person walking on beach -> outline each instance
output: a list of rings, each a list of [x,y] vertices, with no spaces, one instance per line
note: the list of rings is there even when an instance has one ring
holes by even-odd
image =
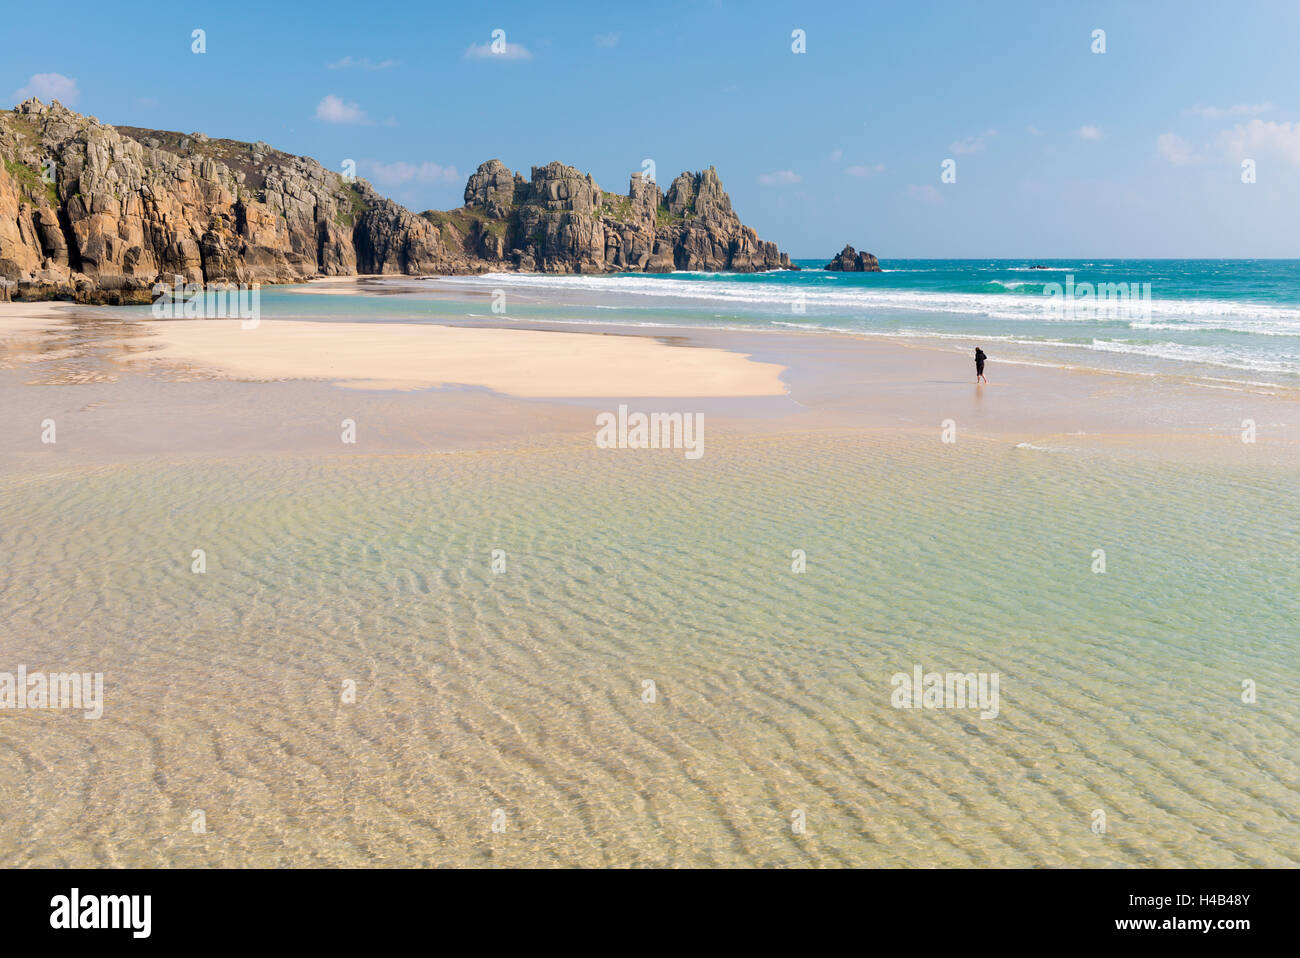
[[[977,385],[982,379],[984,383],[988,383],[987,377],[984,376],[984,367],[986,356],[980,347],[976,347],[975,352],[975,360],[977,375]]]

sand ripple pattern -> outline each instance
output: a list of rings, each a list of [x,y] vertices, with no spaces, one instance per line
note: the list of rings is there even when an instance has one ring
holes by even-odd
[[[1295,476],[1281,470],[1123,463],[968,442],[830,435],[710,441],[705,457],[579,447],[459,455],[154,464],[0,480],[0,668],[104,671],[107,703],[100,721],[61,712],[0,712],[0,863],[7,865],[1233,866],[1297,864],[1300,567]],[[1001,714],[984,722],[973,711],[892,709],[889,677],[918,663],[928,669],[1001,673]],[[791,550],[807,551],[807,573],[791,573]],[[206,550],[207,573],[190,572],[192,549]],[[1108,573],[1091,572],[1093,549],[1106,549]],[[1241,703],[1244,679],[1257,683],[1258,703]],[[1092,833],[1095,809],[1106,812],[1107,834]],[[492,549],[505,550],[506,571],[492,572]],[[340,701],[345,680],[356,682],[356,704]],[[190,829],[195,809],[206,815],[206,833]],[[642,701],[643,681],[655,682],[657,701]],[[806,834],[791,830],[795,810],[806,815]]]

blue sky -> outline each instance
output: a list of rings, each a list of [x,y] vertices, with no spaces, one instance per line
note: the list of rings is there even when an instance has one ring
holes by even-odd
[[[848,241],[882,257],[1300,257],[1300,4],[1292,2],[1208,3],[871,3],[816,5],[797,3],[314,3],[309,5],[145,3],[118,12],[102,4],[60,4],[56,31],[33,43],[27,30],[0,34],[0,92],[10,104],[26,93],[52,94],[106,122],[264,141],[337,169],[349,158],[376,187],[416,210],[460,206],[465,177],[492,156],[521,171],[557,159],[592,173],[604,189],[625,191],[629,173],[651,158],[663,187],[680,171],[715,165],[742,219],[796,257],[827,257]],[[506,56],[488,52],[497,29],[505,31]],[[206,31],[206,54],[191,52],[194,29]],[[956,162],[956,183],[940,182],[944,159]],[[1242,160],[1255,162],[1256,183],[1242,183]],[[1105,30],[1106,53],[1091,52],[1095,29]],[[793,53],[791,33],[806,34],[806,53]]]

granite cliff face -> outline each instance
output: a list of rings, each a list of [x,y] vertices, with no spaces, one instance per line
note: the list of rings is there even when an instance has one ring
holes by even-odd
[[[871,272],[881,271],[877,258],[872,254],[864,251],[859,253],[850,245],[846,245],[839,255],[834,258],[824,269],[830,271]]]
[[[791,267],[788,257],[739,221],[714,169],[677,176],[666,194],[634,172],[627,195],[604,192],[589,175],[559,163],[533,168],[528,181],[492,159],[469,177],[462,209],[416,214],[375,192],[364,180],[349,181],[307,158],[285,154],[266,145],[104,124],[55,104],[48,106],[33,98],[0,117],[0,298],[69,298],[85,302],[148,302],[154,282],[261,283],[292,282],[315,276],[366,273],[425,275],[509,269],[561,273],[689,269],[751,271]]]
[[[468,180],[462,209],[449,214],[425,213],[430,220],[441,225],[468,218],[466,255],[521,270],[560,273],[593,273],[615,271],[669,272],[675,269],[748,272],[792,267],[788,257],[772,243],[763,241],[736,216],[714,168],[676,177],[665,196],[656,183],[633,172],[626,195],[601,190],[592,177],[560,162],[532,168],[529,181],[496,160],[482,164]]]

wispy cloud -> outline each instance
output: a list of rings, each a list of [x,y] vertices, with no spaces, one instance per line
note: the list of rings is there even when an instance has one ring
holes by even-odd
[[[762,174],[758,178],[760,183],[764,185],[784,185],[793,184],[801,182],[800,175],[790,170],[781,170]]]
[[[1240,124],[1219,134],[1218,144],[1234,162],[1243,158],[1254,158],[1260,155],[1275,154],[1295,166],[1300,166],[1300,123],[1264,121],[1257,118],[1248,123]]]
[[[1078,136],[1083,139],[1092,141],[1101,140],[1104,135],[1102,131],[1099,127],[1092,125],[1083,125],[1076,131]]]
[[[13,100],[22,101],[34,96],[46,102],[56,99],[65,105],[71,106],[79,99],[80,93],[76,79],[57,73],[39,73],[31,76],[26,85],[13,94]]]
[[[599,48],[612,48],[617,46],[622,35],[616,31],[611,33],[600,34],[593,37],[594,45]]]
[[[317,105],[315,114],[318,119],[328,123],[349,125],[362,124],[369,122],[366,113],[356,103],[344,101],[337,96],[331,94],[324,97]]]
[[[878,163],[873,165],[855,165],[847,167],[844,171],[846,175],[863,178],[885,171],[885,165]]]
[[[1161,134],[1156,138],[1157,152],[1167,161],[1176,166],[1183,166],[1195,164],[1202,160],[1193,144],[1184,138],[1171,132]]]
[[[521,44],[513,43],[503,43],[501,53],[494,52],[491,42],[480,44],[471,44],[467,49],[464,55],[464,59],[482,59],[508,61],[533,59],[533,54]]]
[[[989,140],[997,135],[997,130],[989,129],[982,133],[951,143],[949,148],[952,153],[959,155],[978,153],[984,150]]]
[[[932,185],[927,184],[925,185],[909,184],[907,188],[907,193],[909,197],[924,203],[932,205],[938,205],[941,201],[941,197],[938,190]]]
[[[398,186],[413,183],[427,184],[450,183],[460,184],[462,177],[454,166],[445,166],[427,161],[417,164],[401,161],[386,163],[379,161],[362,161],[360,167],[372,181],[385,186]]]
[[[343,58],[327,65],[330,70],[355,68],[365,70],[383,70],[393,68],[400,65],[401,61],[394,59],[387,59],[380,61],[372,61],[368,58],[354,58],[350,56],[344,56]]]
[[[1185,115],[1192,115],[1210,119],[1220,119],[1233,117],[1256,116],[1271,111],[1274,106],[1269,102],[1257,104],[1237,104],[1222,108],[1211,106],[1196,106],[1183,111]]]

